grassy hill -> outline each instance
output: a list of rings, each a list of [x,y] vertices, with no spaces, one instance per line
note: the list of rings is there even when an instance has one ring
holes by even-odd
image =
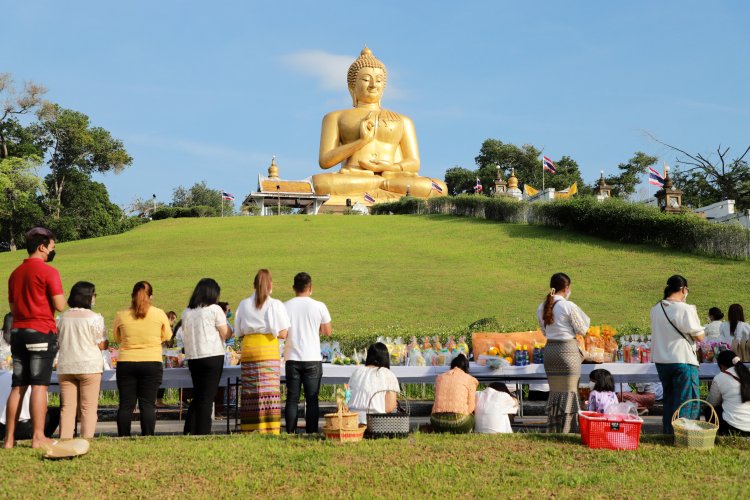
[[[573,280],[572,297],[597,323],[606,322],[619,326],[648,324],[648,310],[661,295],[667,276],[679,272],[690,281],[690,302],[697,304],[702,317],[714,304],[725,310],[733,301],[749,305],[750,263],[676,253],[668,250],[607,242],[562,230],[443,216],[424,217],[410,216],[349,217],[335,216],[290,216],[175,219],[152,222],[121,235],[60,244],[54,264],[60,271],[66,291],[77,280],[93,281],[97,287],[97,308],[111,325],[116,310],[127,307],[133,283],[144,278],[153,284],[155,306],[182,311],[196,282],[203,277],[214,277],[222,287],[222,298],[234,306],[252,293],[252,279],[258,268],[268,267],[274,275],[274,297],[285,300],[292,296],[291,284],[294,273],[305,270],[314,277],[314,297],[329,304],[337,336],[370,331],[373,338],[379,334],[451,333],[482,317],[499,317],[510,329],[534,324],[534,312],[547,290],[549,275],[560,270],[569,274]],[[0,253],[0,274],[6,278],[26,253]]]

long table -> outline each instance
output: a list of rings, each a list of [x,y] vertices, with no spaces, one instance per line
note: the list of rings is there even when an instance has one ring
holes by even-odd
[[[482,382],[501,381],[519,383],[538,383],[546,381],[547,377],[542,364],[504,367],[494,370],[471,363],[470,374]],[[590,371],[600,368],[608,370],[613,374],[616,383],[639,383],[660,381],[654,363],[645,364],[604,363],[605,364],[583,364],[581,370],[581,379],[587,383]],[[450,368],[446,366],[428,366],[424,367],[404,366],[394,366],[390,368],[401,383],[434,383],[436,377]],[[322,384],[330,385],[347,383],[356,366],[352,365],[338,365],[323,363]],[[164,370],[162,388],[189,388],[193,387],[188,368],[169,368]],[[116,370],[105,370],[102,377],[102,390],[116,390]],[[718,364],[700,364],[699,375],[702,380],[711,379],[719,373]],[[235,380],[240,378],[241,372],[240,366],[225,366],[222,375],[222,386],[227,379]],[[54,372],[50,391],[57,391],[57,376]],[[282,364],[282,380],[284,377],[284,368]]]

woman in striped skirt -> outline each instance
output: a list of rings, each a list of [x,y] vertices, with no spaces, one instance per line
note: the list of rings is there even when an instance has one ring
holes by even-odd
[[[281,401],[280,392],[280,354],[278,338],[285,339],[290,322],[282,301],[271,298],[272,286],[271,272],[262,268],[256,275],[254,281],[255,294],[239,303],[236,311],[235,330],[237,337],[241,339],[241,404],[240,411],[241,431],[280,434]]]
[[[544,366],[550,388],[550,393],[547,405],[548,423],[548,432],[563,433],[578,433],[578,420],[577,415],[580,408],[578,389],[583,355],[576,341],[576,334],[586,335],[590,325],[590,319],[577,305],[568,300],[570,293],[570,279],[565,273],[556,273],[551,277],[549,294],[537,310],[537,321],[547,340],[544,350]]]

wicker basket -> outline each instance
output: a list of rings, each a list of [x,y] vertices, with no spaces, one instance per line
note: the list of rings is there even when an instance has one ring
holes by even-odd
[[[370,413],[372,401],[378,393],[397,392],[392,390],[382,390],[377,392],[372,395],[368,404],[367,423],[367,430],[365,436],[368,438],[380,438],[384,437],[395,438],[402,438],[408,435],[410,428],[410,409],[408,400],[404,399],[404,405],[397,408],[396,413]]]
[[[699,449],[710,449],[714,447],[716,435],[719,427],[717,413],[711,404],[704,400],[698,399],[691,399],[684,402],[674,413],[672,417],[672,424],[674,431],[674,442],[675,446]],[[694,401],[707,404],[711,409],[712,415],[706,423],[704,421],[679,418],[680,411],[684,405]],[[688,428],[688,422],[690,426],[700,427],[698,429]]]
[[[358,423],[359,414],[350,412],[346,404],[339,398],[337,398],[338,406],[338,412],[324,415],[326,422],[323,431],[326,439],[342,443],[347,442],[354,442],[361,441],[367,426],[363,424]]]

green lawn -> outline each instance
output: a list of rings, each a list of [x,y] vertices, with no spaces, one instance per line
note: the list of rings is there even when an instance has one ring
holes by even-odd
[[[336,498],[471,497],[497,498],[512,497],[609,497],[694,498],[702,495],[721,498],[743,498],[747,496],[747,470],[750,442],[739,439],[724,440],[711,451],[677,449],[666,443],[665,438],[644,436],[639,451],[590,450],[580,444],[579,437],[536,434],[447,436],[415,434],[404,440],[366,441],[341,445],[315,439],[240,435],[207,437],[103,438],[92,441],[90,454],[74,460],[53,462],[40,460],[40,453],[27,447],[4,453],[0,464],[1,490],[4,497],[131,498],[223,498],[243,496]]]
[[[701,316],[714,304],[725,310],[733,301],[748,304],[750,285],[750,263],[684,254],[650,247],[612,243],[562,230],[445,216],[290,216],[175,219],[153,222],[121,235],[60,244],[54,265],[60,270],[66,291],[77,280],[93,281],[97,286],[97,307],[110,325],[116,310],[127,307],[133,282],[144,279],[151,281],[155,289],[154,303],[163,309],[182,311],[197,280],[209,275],[222,285],[222,298],[234,305],[251,294],[252,279],[257,268],[268,267],[275,277],[274,297],[284,300],[292,296],[291,284],[294,273],[304,270],[314,276],[314,298],[325,301],[332,313],[336,333],[411,334],[426,332],[450,333],[484,317],[498,317],[511,329],[534,324],[534,311],[547,290],[550,274],[565,270],[573,279],[573,299],[598,323],[647,326],[649,308],[660,297],[668,275],[681,272],[690,281],[690,301],[698,305]],[[0,274],[7,276],[24,256],[23,252],[0,254]]]

